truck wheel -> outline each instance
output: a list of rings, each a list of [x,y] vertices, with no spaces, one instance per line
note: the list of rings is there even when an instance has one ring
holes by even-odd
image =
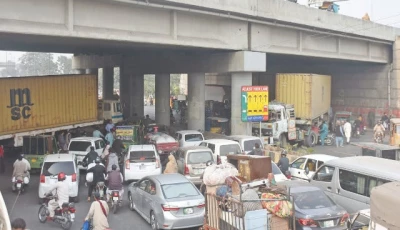
[[[285,148],[287,145],[287,138],[285,134],[281,134],[279,141],[280,141],[280,146],[281,148]]]
[[[310,132],[310,133],[305,139],[305,145],[308,147],[312,147],[316,145],[318,140],[318,135],[314,132]]]

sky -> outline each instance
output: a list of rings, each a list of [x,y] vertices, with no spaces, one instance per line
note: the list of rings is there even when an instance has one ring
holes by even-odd
[[[357,18],[361,18],[367,13],[368,13],[372,21],[383,24],[400,28],[400,0],[350,0],[338,3],[340,5],[340,9],[339,13],[345,15]],[[24,53],[21,52],[0,51],[0,62],[4,62],[7,60],[18,62],[19,57]],[[298,3],[301,4],[307,5],[308,0],[298,0]],[[67,55],[65,54],[56,54],[55,57],[56,58],[60,55]],[[68,56],[72,56],[69,53]]]

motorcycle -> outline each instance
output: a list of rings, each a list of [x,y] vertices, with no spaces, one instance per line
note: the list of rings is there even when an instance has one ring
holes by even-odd
[[[27,185],[26,181],[24,181],[24,176],[17,176],[13,178],[12,181],[14,184],[14,188],[13,186],[14,190],[13,191],[19,194],[24,192],[25,190],[26,185]]]
[[[325,145],[329,146],[333,145],[333,144],[335,141],[335,134],[331,133],[328,133],[328,134],[325,139],[324,142]],[[320,145],[322,143],[321,140],[321,136],[319,136],[319,141]]]
[[[74,203],[65,203],[61,205],[63,207],[59,207],[55,210],[55,214],[53,220],[54,222],[60,224],[63,230],[68,230],[70,229],[75,218],[75,214],[76,212]],[[44,202],[39,209],[38,213],[39,221],[44,224],[47,220],[47,218],[50,214],[48,206],[49,201],[56,198],[56,196],[50,195],[46,195],[45,199],[44,197]]]
[[[376,143],[382,143],[383,141],[383,134],[382,133],[378,133],[375,137],[376,138],[374,138]]]
[[[120,198],[120,194],[118,190],[113,190],[109,192],[111,193],[110,200],[111,204],[111,208],[114,214],[118,211],[118,207],[120,207],[122,203]]]

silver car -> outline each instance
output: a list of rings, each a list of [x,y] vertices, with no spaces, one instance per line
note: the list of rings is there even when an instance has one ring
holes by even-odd
[[[202,183],[202,179],[200,179],[201,175],[203,174],[206,167],[206,163],[210,161],[214,162],[213,153],[211,149],[203,146],[190,146],[188,147],[182,147],[177,150],[174,155],[176,159],[178,167],[178,173],[183,175],[193,183],[196,185],[200,185]]]
[[[140,181],[130,184],[128,190],[128,196],[130,204],[130,209],[138,212],[144,219],[150,223],[152,229],[184,229],[202,226],[205,212],[205,200],[198,189],[186,178],[182,175],[178,174],[162,174],[142,178]]]

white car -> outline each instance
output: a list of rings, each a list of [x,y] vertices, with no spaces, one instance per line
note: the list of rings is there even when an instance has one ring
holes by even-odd
[[[123,169],[123,173],[124,181],[139,180],[146,176],[158,175],[162,173],[162,169],[160,161],[160,157],[155,146],[153,145],[130,145],[128,153],[125,156],[125,164]]]
[[[69,154],[50,154],[45,157],[41,170],[39,187],[38,190],[39,202],[42,203],[42,199],[45,198],[44,194],[49,192],[50,187],[57,183],[58,179],[58,174],[61,172],[65,173],[66,177],[66,182],[69,183],[69,197],[75,202],[79,202],[79,181],[80,175],[75,155]]]
[[[194,130],[180,130],[182,131],[177,131],[176,134],[175,138],[177,139],[179,143],[179,147],[195,146],[199,146],[199,145],[204,139],[204,137],[202,133],[198,131]]]
[[[227,139],[232,140],[238,142],[244,152],[247,154],[252,151],[255,147],[255,144],[258,143],[263,150],[264,146],[260,138],[259,137],[243,135],[230,135],[232,136],[228,136]]]
[[[87,154],[90,150],[90,147],[93,146],[100,157],[102,153],[105,146],[105,143],[103,139],[95,137],[79,137],[77,138],[72,138],[69,144],[68,149],[68,153],[71,154],[76,155],[77,159],[77,162],[79,162],[83,160],[83,159]],[[79,169],[85,169],[86,171],[86,167],[79,165]]]
[[[322,154],[310,154],[312,155],[308,155],[302,156],[298,158],[290,164],[289,169],[290,172],[293,180],[309,180],[315,173],[315,171],[327,161],[339,158],[333,156]],[[307,175],[306,170],[309,171]]]
[[[242,154],[243,152],[238,142],[230,140],[222,139],[208,139],[210,140],[205,140],[199,144],[201,145],[199,146],[204,146],[210,148],[214,155],[214,161],[217,162],[217,156],[219,156],[221,160],[222,164],[227,162],[227,155],[238,154]]]

